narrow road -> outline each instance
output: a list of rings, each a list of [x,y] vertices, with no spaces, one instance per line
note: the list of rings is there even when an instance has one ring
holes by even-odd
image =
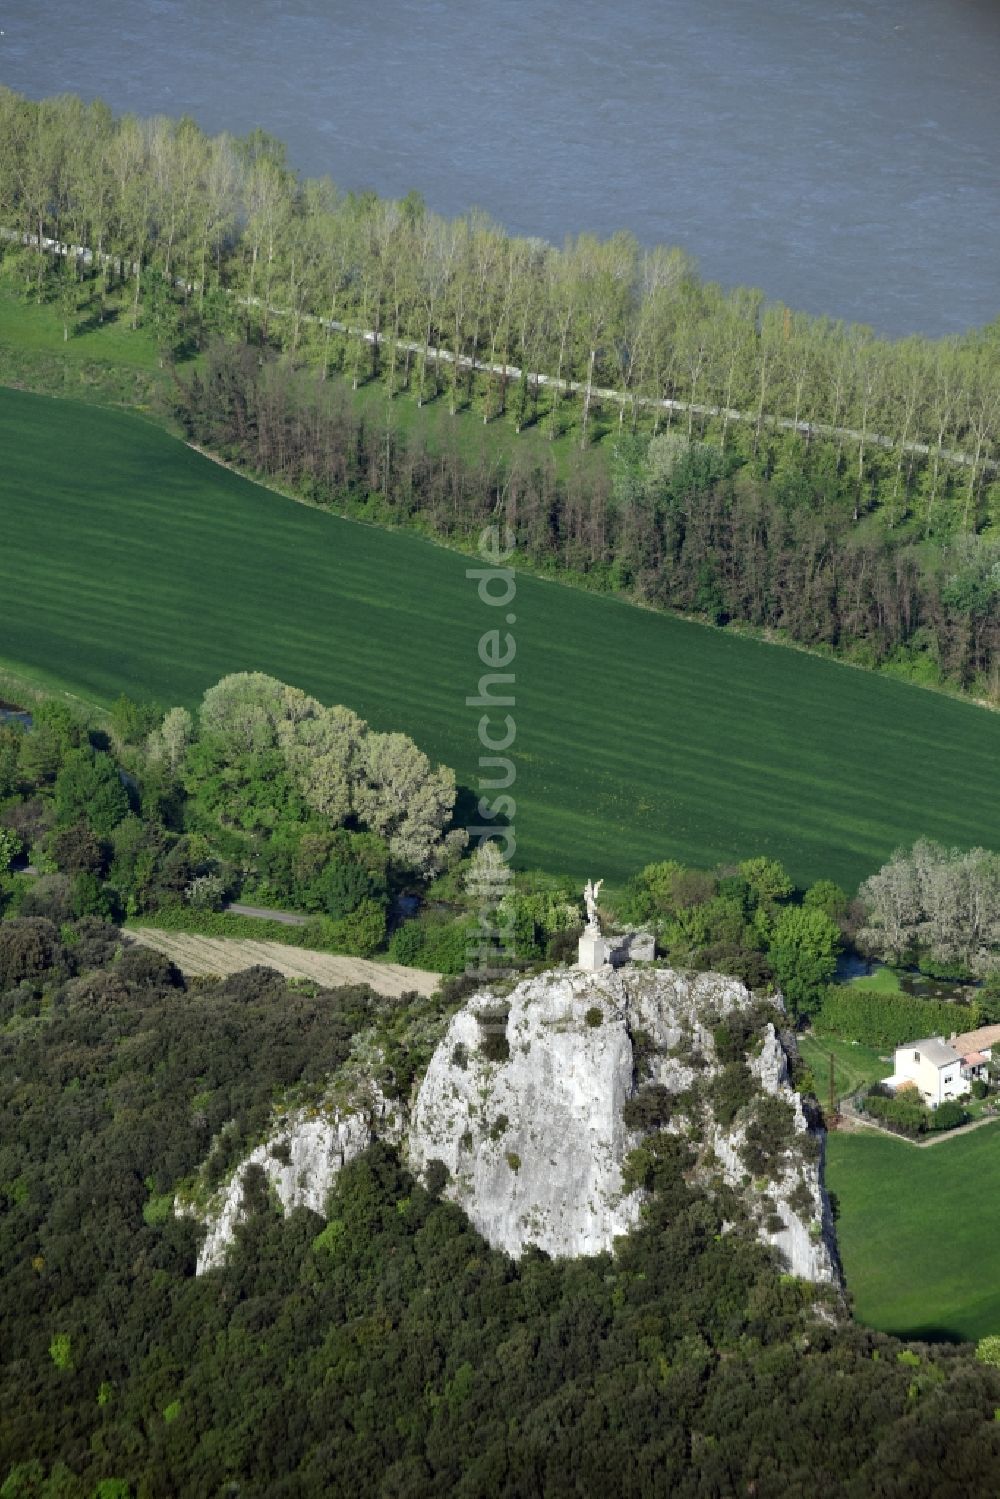
[[[292,926],[305,926],[310,918],[300,914],[256,907],[239,903],[233,903],[224,908],[225,912],[229,914],[273,921],[277,923]]]
[[[837,1128],[838,1133],[858,1133],[867,1132],[902,1141],[919,1149],[930,1148],[987,1126],[1000,1122],[1000,1114],[981,1117],[954,1129],[937,1131],[916,1139],[887,1129],[870,1119],[866,1119],[856,1112],[841,1109],[841,1121]]]

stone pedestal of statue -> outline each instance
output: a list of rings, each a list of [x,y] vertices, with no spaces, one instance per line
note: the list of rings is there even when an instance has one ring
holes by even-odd
[[[588,927],[579,939],[579,953],[578,960],[579,966],[583,969],[592,971],[601,968],[608,960],[607,946],[604,939],[599,932],[591,931]]]

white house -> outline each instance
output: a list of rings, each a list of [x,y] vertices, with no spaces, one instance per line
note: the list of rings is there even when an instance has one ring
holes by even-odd
[[[941,1037],[918,1040],[895,1049],[893,1075],[883,1080],[885,1085],[895,1091],[907,1086],[915,1086],[926,1104],[934,1108],[944,1101],[955,1099],[970,1091],[972,1082],[986,1077],[990,1054],[974,1050],[964,1054]]]

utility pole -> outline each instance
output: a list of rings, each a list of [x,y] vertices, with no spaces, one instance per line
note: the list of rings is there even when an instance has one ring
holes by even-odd
[[[829,1118],[831,1123],[837,1119],[837,1105],[835,1089],[835,1072],[834,1055],[831,1050],[829,1054]]]

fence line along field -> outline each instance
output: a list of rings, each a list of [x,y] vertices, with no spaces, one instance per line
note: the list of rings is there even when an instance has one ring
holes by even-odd
[[[514,717],[517,862],[566,873],[622,879],[646,862],[671,856],[698,866],[760,853],[780,858],[799,883],[830,876],[849,888],[919,834],[957,845],[1000,844],[1000,807],[996,795],[1000,716],[912,686],[523,575],[508,609],[487,608],[467,574],[469,560],[414,535],[359,525],[295,503],[230,473],[136,416],[0,389],[0,520],[0,663],[31,678],[109,703],[122,691],[167,705],[194,705],[206,687],[230,671],[263,670],[328,701],[346,703],[380,729],[403,729],[478,797],[479,745],[479,640],[487,629],[509,630],[516,643],[510,706],[499,706],[494,718]]]
[[[331,988],[343,985],[366,984],[379,993],[392,998],[415,992],[429,997],[441,985],[441,978],[438,974],[389,963],[377,963],[361,958],[310,951],[277,942],[227,938],[213,938],[142,927],[129,929],[128,939],[164,954],[187,977],[211,976],[223,978],[258,965],[277,970],[287,978],[310,980]]]

